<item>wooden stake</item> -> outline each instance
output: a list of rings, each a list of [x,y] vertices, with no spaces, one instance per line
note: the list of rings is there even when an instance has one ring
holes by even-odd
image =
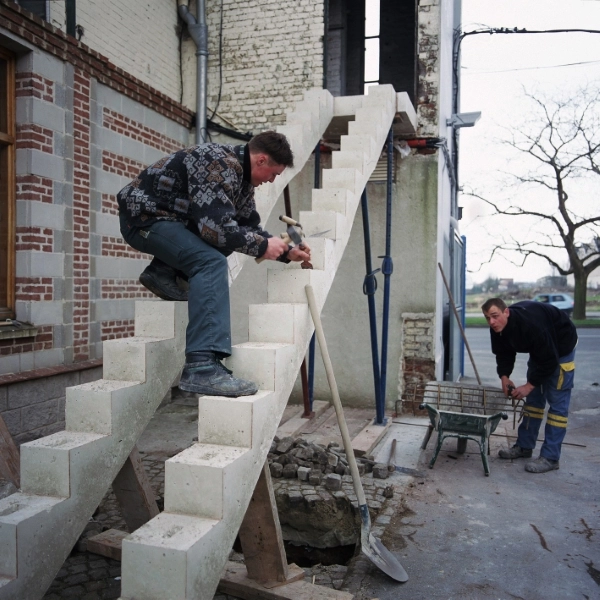
[[[112,487],[121,509],[125,521],[130,532],[134,531],[146,523],[160,512],[152,489],[140,456],[137,447],[135,446],[113,482]]]
[[[0,474],[7,480],[13,483],[16,488],[20,488],[20,456],[19,451],[1,415],[0,416]]]
[[[239,535],[249,578],[263,584],[267,582],[286,582],[288,578],[288,567],[272,484],[268,463],[265,462],[239,531]]]

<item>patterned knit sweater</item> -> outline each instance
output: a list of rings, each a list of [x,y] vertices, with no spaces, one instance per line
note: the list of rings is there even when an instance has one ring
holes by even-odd
[[[220,249],[226,254],[236,251],[256,257],[262,256],[266,251],[270,234],[260,227],[260,216],[256,210],[254,188],[250,182],[250,159],[247,147],[208,143],[183,149],[161,159],[141,172],[137,177],[120,191],[117,196],[120,212],[125,214],[130,225],[143,228],[158,220],[180,221],[193,230],[206,242]]]

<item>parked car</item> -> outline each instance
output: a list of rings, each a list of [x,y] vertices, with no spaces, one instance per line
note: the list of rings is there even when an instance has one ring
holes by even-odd
[[[572,315],[574,303],[573,297],[565,293],[549,293],[547,294],[537,294],[532,300],[534,301],[548,303],[566,312],[569,316]]]

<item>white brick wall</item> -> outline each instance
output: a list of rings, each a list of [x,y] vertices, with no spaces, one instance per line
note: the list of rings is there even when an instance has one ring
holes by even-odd
[[[218,112],[242,131],[250,130],[257,132],[283,123],[285,113],[292,104],[301,98],[304,91],[314,87],[322,87],[323,69],[322,61],[323,13],[323,0],[255,0],[240,2],[236,0],[223,0],[223,86]],[[219,84],[219,44],[220,0],[207,0],[207,22],[209,30],[208,108],[213,109],[217,100]],[[189,40],[184,43],[184,104],[193,109],[195,101],[195,45]],[[195,15],[195,5],[190,8]]]
[[[175,100],[180,99],[179,43],[176,29],[178,21],[176,0],[78,0],[76,6],[76,23],[84,28],[84,34],[80,41],[108,58],[117,66]],[[50,2],[50,22],[64,31],[66,29],[64,0]]]

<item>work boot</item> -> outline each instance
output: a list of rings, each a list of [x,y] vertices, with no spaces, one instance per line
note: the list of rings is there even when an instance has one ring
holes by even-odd
[[[191,392],[202,395],[207,395],[233,397],[252,395],[258,391],[257,385],[250,381],[233,377],[232,372],[224,366],[213,352],[194,352],[186,355],[186,362],[180,379],[179,388],[184,391]]]
[[[533,473],[544,473],[553,470],[559,469],[559,461],[546,458],[542,456],[537,457],[539,458],[533,460],[529,462],[525,465],[525,471]]]
[[[166,264],[154,259],[141,274],[139,278],[140,283],[161,299],[172,301],[188,301],[188,292],[180,288],[177,283],[176,275],[176,271]]]
[[[516,444],[509,448],[503,448],[499,451],[498,456],[503,459],[529,458],[531,458],[532,454],[532,449],[524,449]]]

